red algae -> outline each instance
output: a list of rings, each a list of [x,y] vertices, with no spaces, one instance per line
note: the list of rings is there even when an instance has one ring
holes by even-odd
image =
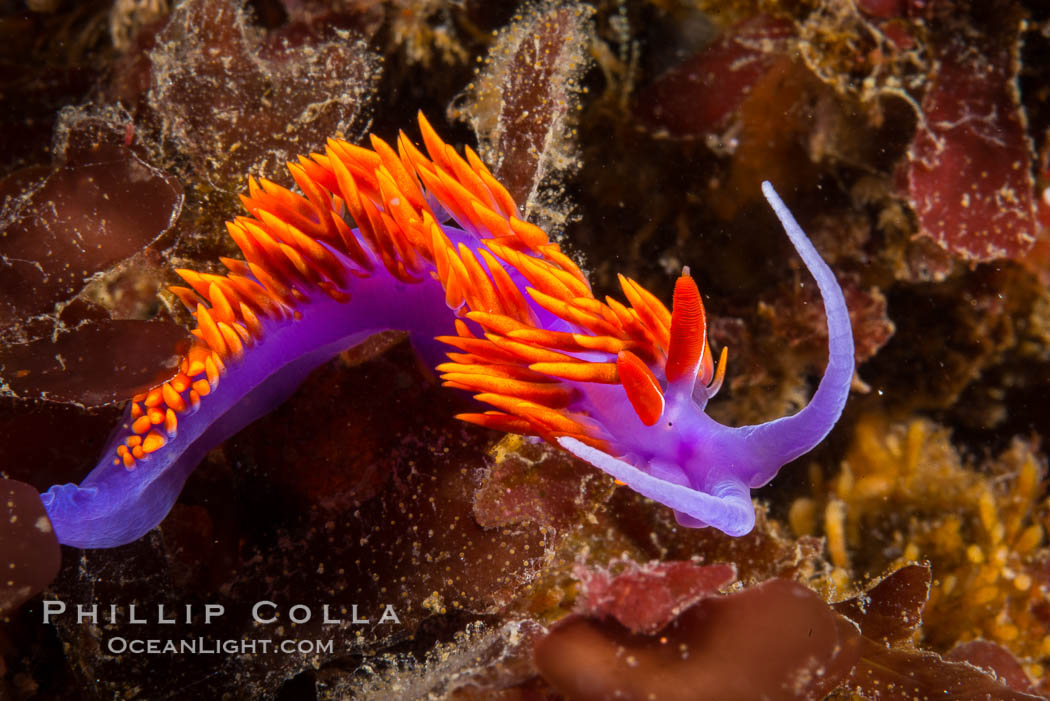
[[[922,233],[961,258],[976,261],[1023,257],[1033,246],[1035,227],[1030,145],[1015,83],[1017,71],[1017,37],[995,38],[963,35],[951,37],[938,47],[930,87],[922,103],[923,118],[908,153],[907,194],[915,209]]]
[[[0,186],[8,192],[4,205],[0,269],[0,337],[6,341],[0,352],[0,373],[8,394],[95,406],[124,398],[174,373],[176,345],[189,339],[188,331],[158,313],[156,296],[161,275],[154,264],[156,249],[172,229],[182,207],[183,192],[176,180],[144,161],[124,141],[123,132],[117,128],[120,111],[94,113],[72,110],[63,115],[59,134],[61,163],[41,177],[42,168],[27,169],[11,175]]]
[[[861,11],[874,17],[889,18],[900,16],[903,12],[906,4],[905,0],[858,0],[857,6]]]
[[[632,698],[689,699],[767,698],[772,699],[818,699],[838,688],[880,701],[938,697],[946,690],[954,698],[977,693],[996,699],[1036,699],[1015,659],[1004,649],[980,645],[961,649],[956,659],[971,655],[993,673],[914,647],[912,640],[920,626],[931,578],[928,565],[908,565],[898,568],[855,597],[829,607],[812,591],[786,579],[773,579],[731,594],[704,596],[701,601],[644,633],[630,629],[632,587],[637,601],[644,601],[653,582],[627,576],[617,597],[585,613],[562,618],[535,646],[535,662],[544,680],[572,699]],[[600,620],[613,602],[616,620]],[[998,671],[1008,675],[1002,682],[996,678]]]
[[[930,592],[931,574],[929,564],[907,564],[894,570],[870,584],[863,592],[852,598],[833,605],[834,610],[858,625],[861,631],[860,656],[848,679],[846,687],[868,699],[883,701],[894,699],[934,698],[947,694],[1000,699],[1034,699],[1039,697],[1027,695],[1031,687],[1021,688],[1017,681],[1026,678],[1015,658],[1006,650],[990,643],[955,648],[960,652],[945,656],[915,648],[914,640],[919,634],[923,612]],[[984,663],[972,666],[959,664],[968,654]],[[1009,670],[1011,680],[1003,680],[999,670]]]
[[[613,621],[600,622],[574,614],[562,620],[535,647],[536,664],[544,678],[568,698],[584,700],[617,697],[644,699],[683,700],[747,698],[792,699],[821,698],[841,683],[859,655],[859,635],[854,625],[833,613],[814,592],[785,579],[774,579],[743,591],[702,600],[654,635],[635,634]]]
[[[736,570],[732,564],[701,565],[686,561],[654,561],[640,565],[631,561],[612,562],[609,569],[577,566],[574,573],[580,582],[580,592],[576,600],[575,611],[596,619],[611,617],[633,633],[655,634],[686,609],[703,599],[716,594],[735,580]]]
[[[47,402],[29,402],[6,396],[0,398],[0,442],[3,458],[0,468],[4,476],[28,482],[42,492],[52,484],[73,481],[82,478],[85,464],[97,456],[120,413],[119,406],[105,406],[86,413],[78,404]]]
[[[129,319],[100,319],[82,325],[69,332],[61,332],[49,338],[36,339],[28,343],[8,345],[0,348],[0,373],[5,379],[9,390],[22,397],[30,396],[53,401],[95,406],[123,400],[171,377],[177,370],[180,345],[188,342],[184,327],[169,321],[149,321]],[[163,349],[169,349],[167,357],[163,357]]]
[[[911,642],[922,621],[922,613],[929,597],[931,576],[929,564],[911,564],[902,566],[869,585],[863,594],[833,605],[834,609],[857,624],[865,636],[888,646]]]
[[[520,436],[507,436],[489,451],[494,463],[475,494],[474,516],[479,525],[488,528],[529,525],[533,527],[549,527],[558,532],[569,529],[587,518],[606,500],[612,488],[612,480],[567,455],[544,444],[530,443]]]
[[[104,137],[95,141],[95,133],[72,130],[62,164],[43,180],[23,187],[17,196],[6,200],[2,218],[4,259],[0,264],[0,318],[8,339],[25,336],[14,326],[21,318],[51,313],[78,294],[91,278],[155,242],[172,227],[182,207],[182,190],[176,181],[141,160],[123,144]]]
[[[911,701],[915,699],[952,698],[981,698],[1002,701],[1036,701],[1046,698],[1042,695],[1030,694],[1014,689],[974,666],[964,662],[951,662],[934,653],[920,650],[883,647],[863,637],[860,659],[847,681],[847,688],[872,701]]]
[[[945,658],[951,661],[968,663],[994,676],[1012,689],[1027,694],[1038,694],[1027,674],[1018,660],[1005,648],[998,644],[982,640],[975,640],[957,645]]]
[[[672,135],[701,135],[723,129],[754,90],[757,83],[785,56],[789,40],[795,33],[792,24],[786,20],[765,15],[757,15],[725,29],[716,41],[690,58],[665,72],[640,93],[634,110],[642,120],[653,128],[665,129]]]
[[[4,563],[3,574],[0,578],[0,621],[5,621],[7,616],[23,603],[43,590],[58,574],[60,562],[60,548],[36,489],[18,480],[0,479],[0,521],[4,526],[0,531],[0,562]]]

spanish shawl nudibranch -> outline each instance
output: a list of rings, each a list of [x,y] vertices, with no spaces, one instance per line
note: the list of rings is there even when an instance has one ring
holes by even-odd
[[[705,415],[705,404],[720,388],[726,369],[725,348],[716,366],[706,339],[705,309],[687,268],[675,285],[672,312],[631,278],[619,277],[628,306],[612,298],[596,300],[583,273],[539,227],[519,219],[515,201],[468,146],[465,159],[442,141],[421,114],[419,122],[429,159],[401,133],[396,150],[373,136],[372,150],[330,139],[325,152],[287,165],[302,196],[266,180],[251,180],[243,203],[249,213],[226,224],[245,259],[222,259],[228,275],[177,270],[189,286],[170,288],[196,315],[195,343],[181,359],[180,372],[168,381],[133,398],[97,465],[80,485],[55,485],[41,496],[60,542],[83,548],[113,547],[133,541],[157,525],[169,511],[188,476],[206,452],[287,398],[311,370],[345,349],[384,329],[407,330],[417,351],[441,372],[445,385],[469,391],[495,410],[458,415],[461,420],[504,431],[540,436],[610,474],[638,492],[671,507],[683,526],[712,526],[734,536],[748,533],[755,522],[750,490],[771,480],[781,466],[814,448],[836,423],[848,394],[853,371],[853,340],[845,301],[834,276],[768,183],[762,189],[820,288],[829,322],[828,367],[810,403],[797,414],[761,425],[729,428]]]

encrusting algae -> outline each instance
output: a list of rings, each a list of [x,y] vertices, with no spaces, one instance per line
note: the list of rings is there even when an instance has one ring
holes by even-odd
[[[923,647],[946,650],[961,642],[982,638],[1000,643],[1020,657],[1033,660],[1050,655],[1050,634],[1043,590],[1047,584],[1044,525],[1050,514],[1050,502],[1045,495],[1047,467],[1029,443],[1017,439],[999,456],[981,465],[967,464],[951,443],[948,429],[923,418],[894,424],[879,414],[867,414],[858,421],[852,444],[837,475],[826,485],[817,470],[813,470],[814,498],[800,498],[791,505],[789,520],[797,535],[823,532],[833,566],[832,582],[839,591],[848,590],[855,576],[874,576],[916,561],[929,561],[934,576],[922,626]],[[1041,664],[1028,668],[1036,678],[1044,675]]]

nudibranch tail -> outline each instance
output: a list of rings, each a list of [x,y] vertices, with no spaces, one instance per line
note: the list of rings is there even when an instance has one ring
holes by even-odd
[[[638,490],[672,507],[686,525],[712,525],[735,535],[749,530],[754,517],[747,486],[771,477],[769,463],[811,447],[834,423],[849,385],[841,380],[850,324],[834,278],[774,195],[770,199],[824,294],[831,329],[833,361],[810,407],[791,419],[759,427],[729,429],[708,418],[702,410],[725,376],[725,348],[715,371],[700,294],[687,269],[676,285],[673,312],[635,281],[619,277],[627,303],[594,297],[586,276],[541,229],[519,218],[517,204],[470,148],[464,158],[442,141],[420,113],[419,124],[426,156],[401,132],[394,148],[373,136],[370,149],[332,139],[324,150],[287,165],[301,195],[265,179],[250,178],[242,201],[248,213],[226,224],[244,259],[222,258],[227,275],[177,270],[187,285],[170,288],[196,317],[195,340],[172,379],[132,399],[100,462],[79,485],[55,485],[42,497],[60,542],[81,547],[109,547],[133,541],[161,522],[204,453],[287,398],[310,371],[342,350],[386,329],[407,330],[415,347],[451,387],[471,392],[490,410],[461,414],[458,418],[493,429],[539,436],[579,456]],[[805,438],[781,436],[779,425],[795,427]]]

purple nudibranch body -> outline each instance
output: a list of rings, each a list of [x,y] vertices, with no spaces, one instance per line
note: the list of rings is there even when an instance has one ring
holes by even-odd
[[[677,283],[673,313],[632,280],[620,279],[631,306],[595,299],[584,275],[538,228],[519,219],[514,202],[469,148],[466,160],[440,141],[421,117],[428,159],[401,134],[397,152],[375,138],[373,151],[332,140],[326,153],[289,166],[304,196],[264,181],[243,199],[251,215],[228,224],[247,261],[224,259],[229,276],[178,271],[192,288],[172,288],[196,312],[198,344],[184,357],[179,376],[132,401],[98,464],[80,484],[55,485],[41,496],[60,542],[82,548],[114,547],[133,541],[157,525],[170,510],[187,478],[206,452],[286,399],[313,369],[347,347],[385,329],[407,330],[415,347],[451,387],[468,390],[496,410],[460,415],[464,420],[497,429],[540,436],[615,477],[634,490],[672,508],[683,526],[711,526],[736,537],[752,530],[755,518],[750,490],[769,482],[781,467],[815,447],[836,424],[848,395],[854,367],[850,319],[839,283],[768,182],[762,189],[821,291],[828,320],[829,354],[827,369],[810,403],[797,414],[761,425],[732,428],[717,423],[703,411],[725,373],[725,350],[715,372],[699,295],[687,270]]]

